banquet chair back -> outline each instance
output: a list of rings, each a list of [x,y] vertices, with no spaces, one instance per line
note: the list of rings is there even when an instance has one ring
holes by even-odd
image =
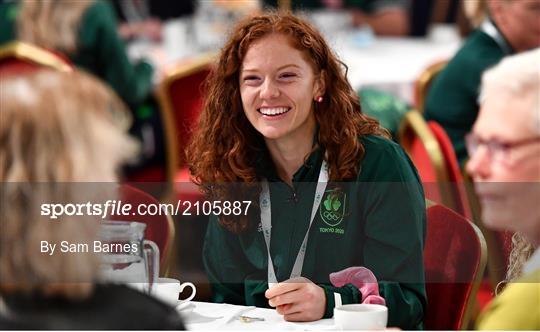
[[[169,256],[173,247],[175,228],[171,215],[162,209],[160,215],[151,215],[147,214],[143,215],[136,212],[133,215],[129,216],[129,220],[125,220],[126,216],[116,215],[111,216],[111,220],[126,221],[131,221],[140,222],[146,224],[145,238],[156,243],[160,252],[160,275],[167,274],[168,268],[170,264]],[[143,191],[130,185],[125,184],[120,186],[119,191],[119,195],[120,199],[123,204],[130,203],[133,209],[142,204],[146,206],[154,205],[161,208],[157,199]]]
[[[164,125],[166,133],[166,144],[168,171],[169,177],[174,184],[174,199],[185,201],[195,202],[204,198],[197,187],[192,182],[186,164],[185,150],[191,139],[203,106],[203,84],[211,71],[214,58],[214,54],[208,54],[190,62],[182,64],[168,72],[164,81],[159,88],[158,95],[163,113]]]
[[[421,113],[423,113],[425,109],[425,103],[427,96],[429,90],[432,84],[436,77],[444,68],[448,62],[448,60],[443,60],[434,63],[425,68],[415,82],[414,93],[414,101],[416,109]]]
[[[427,208],[427,234],[424,252],[424,260],[428,305],[425,317],[425,329],[430,330],[453,330],[466,329],[474,309],[476,294],[480,285],[486,263],[487,250],[483,235],[475,225],[463,217],[451,210],[440,205],[435,205]]]
[[[46,68],[66,72],[72,71],[73,67],[68,60],[67,60],[59,54],[28,43],[17,41],[15,41],[0,47],[0,74],[4,77],[8,75],[19,75],[32,72],[41,68]]]
[[[466,190],[463,176],[456,154],[449,136],[441,125],[434,121],[428,121],[427,124],[433,134],[439,145],[444,159],[445,166],[447,171],[449,183],[448,184],[448,190],[451,191],[456,203],[455,210],[456,211],[470,220],[477,220],[473,218]]]
[[[192,136],[199,116],[202,109],[203,95],[203,84],[211,70],[212,64],[214,57],[211,55],[205,55],[188,63],[184,63],[175,68],[167,73],[163,83],[159,86],[158,96],[163,112],[164,123],[167,134],[167,154],[171,156],[170,160],[171,174],[173,178],[178,168],[184,166],[186,161],[184,154],[185,148],[189,142]]]
[[[400,144],[408,154],[416,167],[423,183],[426,197],[431,200],[444,205],[461,213],[463,212],[459,199],[454,190],[451,189],[456,185],[452,181],[445,157],[437,138],[419,112],[412,110],[404,115],[398,134]]]

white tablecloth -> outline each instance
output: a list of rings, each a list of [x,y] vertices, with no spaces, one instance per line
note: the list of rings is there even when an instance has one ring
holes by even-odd
[[[348,78],[353,88],[358,89],[362,87],[375,87],[390,92],[409,103],[413,101],[413,95],[414,83],[426,67],[438,61],[451,58],[459,48],[461,41],[457,39],[444,42],[436,42],[426,38],[376,38],[368,45],[361,47],[356,47],[341,39],[336,42],[334,48],[341,59],[348,67]]]
[[[461,45],[461,41],[453,26],[439,26],[436,30],[444,33],[434,33],[428,38],[395,38],[373,37],[361,29],[336,32],[331,34],[326,33],[326,40],[340,58],[348,67],[348,78],[353,88],[374,87],[391,93],[409,103],[413,102],[413,93],[414,83],[424,69],[434,62],[452,57]],[[211,50],[201,48],[197,41],[197,26],[187,18],[168,21],[164,24],[163,42],[157,43],[141,40],[131,43],[128,48],[128,53],[132,59],[143,57],[159,58],[158,65],[164,67],[168,67]],[[218,52],[218,48],[213,51]]]
[[[337,330],[335,325],[333,319],[323,319],[315,322],[297,323],[287,322],[275,311],[276,310],[227,304],[221,304],[192,301],[188,306],[184,305],[180,306],[178,310],[184,318],[187,330],[248,330],[252,331],[269,330],[275,331],[294,330],[310,331],[311,330]],[[251,317],[264,318],[264,321],[241,322],[238,318],[241,315]]]

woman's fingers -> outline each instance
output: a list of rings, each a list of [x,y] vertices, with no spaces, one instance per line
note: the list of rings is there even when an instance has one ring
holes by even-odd
[[[287,321],[296,322],[307,321],[311,321],[313,320],[306,319],[306,314],[302,312],[299,312],[295,313],[284,315],[284,319]]]
[[[304,304],[301,304],[297,305],[293,305],[289,312],[283,315],[285,320],[288,321],[304,322],[307,321],[314,321],[322,318],[322,315],[319,316],[315,311],[310,308],[306,307],[305,309],[300,308]]]
[[[265,293],[266,298],[271,299],[279,295],[293,291],[297,289],[298,289],[301,284],[301,283],[296,282],[292,282],[291,283],[292,279],[290,279],[284,282],[280,283],[279,283],[271,288],[268,289]]]
[[[269,305],[273,307],[276,307],[292,303],[299,301],[299,298],[298,289],[294,289],[294,290],[284,293],[282,293],[273,297],[269,299]]]
[[[296,313],[301,311],[298,303],[290,303],[292,304],[287,304],[278,306],[277,305],[276,310],[279,314],[284,315]]]
[[[273,287],[266,292],[266,296],[269,297],[269,306],[276,307],[276,311],[283,316],[287,321],[311,321],[319,319],[323,317],[326,306],[326,300],[324,290],[307,279],[303,278],[297,282],[289,282],[293,280],[287,282],[281,283]]]

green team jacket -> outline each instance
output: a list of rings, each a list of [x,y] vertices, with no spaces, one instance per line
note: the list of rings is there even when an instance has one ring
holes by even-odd
[[[479,108],[478,100],[482,74],[486,70],[500,61],[506,54],[494,39],[481,30],[475,30],[467,39],[464,45],[450,61],[443,71],[436,77],[429,91],[426,102],[425,115],[426,120],[433,120],[439,123],[444,128],[452,142],[457,158],[462,166],[468,157],[465,145],[465,135],[470,132],[478,114]]]
[[[389,311],[389,325],[407,329],[421,328],[426,305],[426,296],[424,284],[423,251],[426,223],[424,194],[418,176],[411,162],[398,145],[386,139],[374,135],[361,138],[365,148],[365,156],[361,163],[361,170],[355,181],[337,184],[341,190],[336,190],[335,185],[329,184],[324,195],[310,231],[302,275],[324,288],[327,302],[325,317],[333,316],[334,292],[341,294],[343,304],[361,302],[361,295],[356,287],[350,284],[340,288],[330,285],[329,274],[353,266],[364,266],[370,269],[378,279],[380,294],[385,298]],[[208,226],[203,252],[203,260],[213,291],[213,301],[269,307],[263,293],[267,290],[267,255],[265,241],[260,225],[238,236],[224,229],[213,216]],[[288,279],[308,226],[313,204],[315,188],[321,166],[323,153],[319,149],[310,155],[306,162],[293,177],[293,188],[280,180],[270,162],[262,162],[261,172],[267,177],[270,185],[272,224],[270,249],[278,282]],[[254,226],[261,221],[258,214]]]
[[[151,92],[153,68],[149,63],[142,61],[133,65],[128,59],[124,43],[117,33],[117,23],[114,11],[109,2],[98,0],[88,8],[82,17],[78,34],[76,54],[67,54],[73,63],[97,76],[108,83],[125,102],[132,107],[141,103]],[[19,3],[8,2],[0,4],[0,45],[16,39],[15,23],[19,8]]]

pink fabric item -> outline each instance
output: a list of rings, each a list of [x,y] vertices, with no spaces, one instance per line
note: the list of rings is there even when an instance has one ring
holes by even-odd
[[[364,267],[349,267],[349,268],[336,272],[330,274],[329,277],[332,284],[336,287],[341,287],[347,284],[351,284],[358,288],[358,289],[362,295],[362,299],[361,303],[368,304],[376,304],[385,305],[385,299],[379,295],[379,292],[377,280],[373,273],[368,269]]]

